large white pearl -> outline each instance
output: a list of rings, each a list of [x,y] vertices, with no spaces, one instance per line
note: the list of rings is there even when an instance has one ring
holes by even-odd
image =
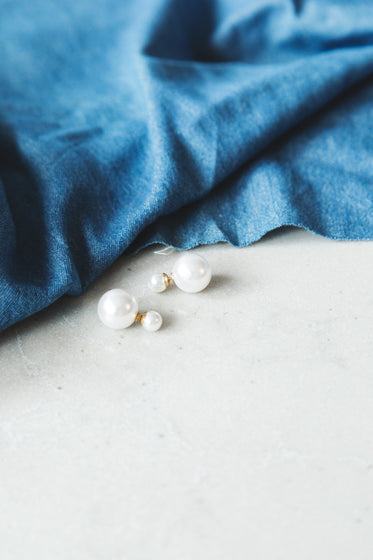
[[[194,253],[186,253],[177,259],[173,268],[172,273],[173,279],[176,285],[182,290],[186,292],[193,293],[199,292],[205,289],[211,281],[211,269],[209,264],[206,259]]]
[[[103,324],[114,329],[119,329],[126,328],[133,324],[138,313],[138,304],[135,298],[123,290],[119,289],[112,289],[103,294],[98,303],[98,315]]]
[[[154,332],[159,330],[161,328],[163,321],[162,317],[159,312],[154,311],[150,310],[152,311],[147,311],[143,318],[142,317],[141,323],[144,329],[150,332]]]
[[[149,286],[153,292],[160,293],[166,290],[167,285],[166,287],[165,277],[163,273],[155,273],[150,277],[149,282]]]

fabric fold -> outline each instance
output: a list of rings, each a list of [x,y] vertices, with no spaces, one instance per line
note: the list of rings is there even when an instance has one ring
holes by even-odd
[[[46,0],[10,2],[0,0],[0,221],[0,330],[47,306],[64,294],[78,295],[121,255],[157,242],[183,249],[224,240],[237,246],[252,243],[272,229],[285,225],[296,225],[335,239],[373,239],[373,133],[369,124],[373,120],[373,9],[362,0],[353,3],[342,0],[272,0],[245,2],[241,0],[98,0],[94,7],[86,0],[65,0],[53,6]]]

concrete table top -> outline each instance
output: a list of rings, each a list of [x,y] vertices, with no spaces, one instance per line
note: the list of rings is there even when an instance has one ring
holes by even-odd
[[[132,257],[123,257],[80,298],[65,297],[51,307],[0,334],[0,560],[316,560],[372,560],[373,547],[373,242],[334,242],[300,230],[291,229],[273,233],[250,247],[239,249],[223,244],[196,249],[210,261],[214,275],[210,287],[200,294],[185,294],[174,287],[162,294],[150,294],[145,283],[152,272],[169,272],[177,253],[162,255],[149,248]],[[119,286],[139,297],[141,309],[155,308],[164,315],[164,329],[148,334],[139,325],[117,332],[100,325],[95,307],[103,291]]]

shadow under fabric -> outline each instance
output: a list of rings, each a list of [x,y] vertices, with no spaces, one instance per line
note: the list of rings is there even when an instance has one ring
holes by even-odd
[[[42,309],[64,294],[78,295],[120,255],[159,241],[183,249],[224,240],[238,246],[252,243],[272,229],[285,225],[297,225],[334,239],[373,239],[373,3],[366,0],[187,0],[64,0],[54,3],[44,0],[0,1],[0,330]]]

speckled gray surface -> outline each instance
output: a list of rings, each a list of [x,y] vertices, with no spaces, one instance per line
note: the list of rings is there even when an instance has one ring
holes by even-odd
[[[305,232],[292,230],[272,235],[244,250],[221,245],[197,249],[212,263],[214,278],[209,289],[197,295],[185,294],[174,288],[161,295],[150,294],[145,287],[149,273],[169,270],[177,253],[162,257],[147,249],[134,257],[121,259],[82,298],[65,298],[49,309],[2,333],[0,344],[0,554],[1,560],[228,560],[266,559],[307,560],[372,560],[373,541],[373,243],[329,241]],[[146,333],[139,325],[118,333],[101,326],[95,313],[99,296],[111,287],[121,287],[141,297],[141,308],[154,307],[164,314],[165,327],[157,333]]]

